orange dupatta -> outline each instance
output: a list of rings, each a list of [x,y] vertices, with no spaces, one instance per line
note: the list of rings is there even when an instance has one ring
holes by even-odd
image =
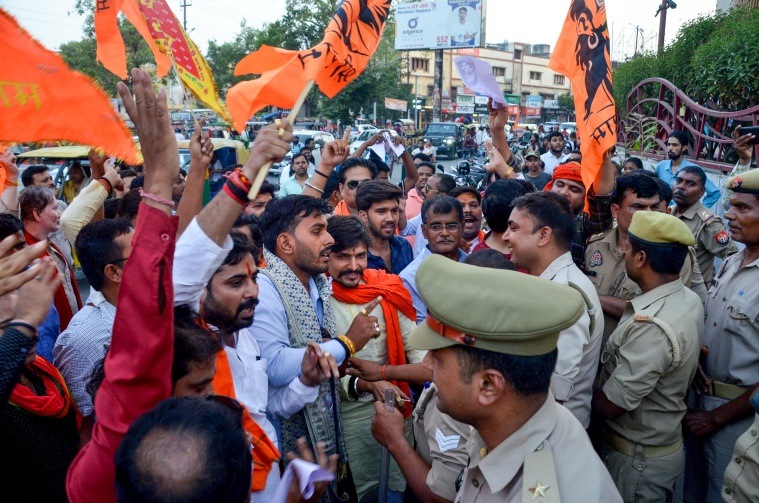
[[[264,490],[268,476],[273,464],[279,460],[281,456],[279,452],[262,428],[258,425],[248,413],[247,408],[243,407],[243,427],[250,434],[253,451],[253,464],[251,484],[251,491],[259,491]],[[224,396],[235,398],[234,386],[231,371],[225,350],[223,349],[217,353],[216,364],[216,373],[212,383],[215,393]]]
[[[338,301],[354,304],[365,304],[370,302],[378,296],[382,296],[381,305],[386,324],[388,352],[388,365],[403,365],[407,363],[400,325],[397,310],[412,320],[416,322],[416,314],[410,294],[403,285],[399,277],[381,270],[365,269],[362,278],[366,282],[354,288],[347,288],[335,281],[332,283],[333,295]],[[409,384],[404,381],[390,381],[403,391],[406,395],[410,396]],[[412,410],[410,402],[405,402],[403,413],[406,418],[410,416]]]

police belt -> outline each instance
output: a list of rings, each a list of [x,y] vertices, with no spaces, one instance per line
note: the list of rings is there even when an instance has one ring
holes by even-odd
[[[729,400],[733,400],[744,394],[745,392],[749,390],[749,387],[744,387],[715,380],[709,380],[707,387],[707,394],[720,398]]]
[[[631,457],[635,457],[639,455],[646,459],[663,457],[677,452],[682,446],[682,439],[678,439],[678,441],[672,444],[664,446],[650,446],[637,444],[617,434],[607,431],[605,435],[605,440],[611,448],[623,454]]]

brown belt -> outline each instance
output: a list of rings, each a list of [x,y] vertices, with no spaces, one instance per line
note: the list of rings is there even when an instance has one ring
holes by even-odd
[[[749,388],[714,380],[710,380],[708,383],[708,394],[722,399],[733,400],[744,394]]]
[[[639,444],[637,444],[619,435],[610,432],[606,432],[605,438],[609,446],[615,450],[627,456],[634,457],[637,455],[637,448]],[[657,458],[669,455],[678,451],[682,446],[682,439],[672,444],[664,446],[653,446],[641,445],[642,449],[642,456],[647,459],[652,458]]]

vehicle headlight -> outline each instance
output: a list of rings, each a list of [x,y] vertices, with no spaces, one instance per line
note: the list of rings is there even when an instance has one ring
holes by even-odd
[[[454,143],[454,139],[452,138],[447,138],[445,141],[445,143],[449,144],[453,144]]]

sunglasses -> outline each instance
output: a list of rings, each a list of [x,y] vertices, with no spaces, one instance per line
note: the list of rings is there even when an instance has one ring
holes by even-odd
[[[354,190],[362,183],[366,181],[369,181],[369,179],[366,179],[362,180],[351,180],[346,183],[346,185],[350,190]]]

